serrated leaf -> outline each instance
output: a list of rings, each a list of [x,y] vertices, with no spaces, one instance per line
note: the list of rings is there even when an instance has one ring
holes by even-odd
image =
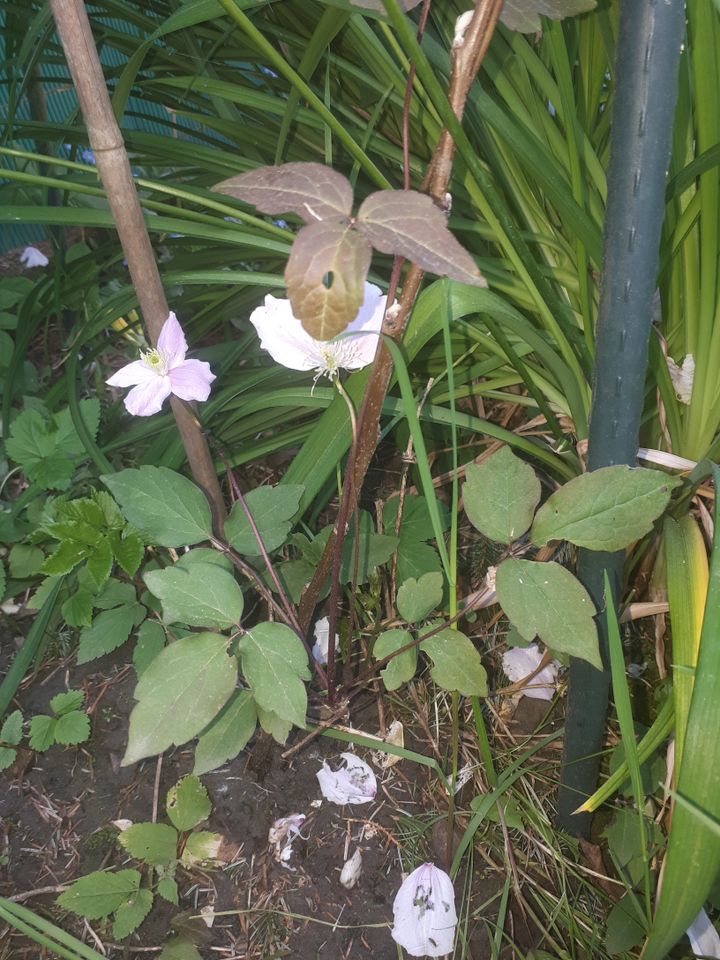
[[[353,192],[350,182],[341,174],[329,167],[318,163],[293,162],[277,166],[264,166],[223,181],[214,187],[215,191],[234,197],[254,206],[261,212],[274,215],[293,212],[307,223],[328,219],[337,220],[347,219],[352,212]]]
[[[140,926],[151,910],[154,898],[152,891],[146,888],[140,888],[130,898],[127,903],[121,905],[115,913],[112,930],[113,938],[117,940],[121,940],[128,936]]]
[[[215,769],[229,760],[233,760],[247,744],[255,732],[257,721],[257,713],[253,696],[248,690],[236,691],[222,710],[199,738],[195,751],[195,759],[193,773],[197,776]]]
[[[480,465],[468,464],[465,471],[466,480],[462,487],[463,505],[468,518],[475,528],[492,540],[505,544],[510,544],[528,530],[541,495],[541,485],[533,469],[505,446]]]
[[[83,691],[75,690],[69,690],[55,695],[50,702],[50,708],[55,715],[58,716],[77,710],[82,707],[85,697]]]
[[[306,688],[303,682],[310,679],[307,654],[299,638],[289,627],[278,623],[262,623],[247,631],[239,640],[237,645],[242,665],[242,670],[258,706],[265,710],[276,712],[280,717],[300,727],[304,727],[307,702]]]
[[[554,562],[543,563],[508,558],[497,567],[496,586],[498,600],[507,617],[527,640],[533,640],[536,635],[552,650],[585,660],[602,670],[596,626],[593,618],[596,612],[593,602],[582,584],[565,568]]]
[[[45,715],[38,715],[30,719],[29,734],[29,744],[32,749],[39,752],[43,752],[49,749],[55,742],[55,730],[56,722],[55,718]]]
[[[118,837],[118,841],[130,856],[153,865],[168,865],[177,859],[178,833],[171,825],[160,823],[139,823],[131,826],[121,832]]]
[[[94,618],[92,624],[81,631],[77,655],[77,663],[82,664],[105,655],[116,649],[127,641],[138,620],[144,615],[144,609],[139,603],[131,603],[103,611]]]
[[[397,593],[397,606],[400,616],[409,623],[416,623],[422,620],[441,603],[443,594],[443,577],[441,573],[432,572],[422,575],[419,579],[409,578],[402,583]]]
[[[245,495],[245,502],[261,537],[266,551],[270,552],[284,544],[292,526],[292,519],[298,510],[300,499],[304,491],[304,485],[283,485],[258,487]],[[224,525],[225,537],[237,552],[245,556],[259,556],[261,551],[241,503],[236,502]]]
[[[90,719],[85,713],[78,711],[73,711],[59,717],[56,722],[54,733],[55,742],[67,746],[77,745],[86,742],[90,735]]]
[[[671,491],[681,483],[679,479],[654,470],[615,465],[580,475],[567,483],[557,491],[542,505],[535,518],[531,532],[533,543],[541,546],[552,540],[565,540],[592,550],[613,551],[620,550],[639,539],[651,530],[653,521],[662,514],[668,503]]]
[[[23,718],[21,710],[15,710],[6,717],[0,729],[0,739],[4,744],[15,745],[19,744],[22,736],[22,730]]]
[[[122,764],[127,765],[145,757],[160,753],[173,744],[180,745],[194,737],[212,721],[231,695],[237,682],[237,660],[227,655],[227,638],[210,632],[190,635],[173,643],[162,651],[148,666],[139,681],[134,694],[138,702],[130,715],[129,742]]]
[[[396,689],[413,678],[417,668],[417,647],[414,647],[395,657],[381,670],[380,674],[387,690],[391,691]],[[375,660],[381,660],[398,650],[412,641],[412,635],[405,629],[392,629],[383,632],[378,636],[373,647],[373,656]]]
[[[139,530],[145,533],[149,542],[170,547],[191,545],[207,539],[212,535],[212,523],[209,505],[202,491],[185,477],[167,468],[146,465],[138,469],[129,469],[100,477],[119,503],[126,519]]]
[[[488,696],[487,676],[478,652],[468,638],[461,632],[448,627],[420,643],[420,649],[432,660],[431,677],[442,688],[451,691],[456,690],[462,695]]]
[[[172,877],[164,877],[157,883],[157,893],[167,901],[177,906],[179,903],[177,882]]]
[[[13,748],[9,747],[0,747],[0,771],[3,771],[9,768],[15,761],[18,752]]]
[[[90,547],[74,541],[62,541],[53,553],[44,562],[42,566],[42,572],[51,576],[57,576],[66,574],[73,570],[75,566],[86,558],[90,551]]]
[[[136,644],[133,653],[133,664],[138,679],[158,654],[164,649],[166,638],[165,632],[161,624],[153,620],[144,620],[138,631]]]
[[[75,468],[74,458],[86,456],[85,448],[75,430],[69,410],[62,410],[50,420],[46,420],[38,410],[30,409],[24,411],[13,420],[5,445],[9,456],[21,465],[28,479],[47,489],[66,489]],[[91,435],[96,436],[99,419],[99,402],[95,398],[80,401],[80,413]]]
[[[135,588],[132,584],[112,578],[105,585],[94,601],[94,606],[99,609],[106,610],[123,605],[133,604],[136,599],[136,592]]]
[[[170,820],[178,831],[189,831],[209,817],[212,807],[207,791],[196,775],[189,775],[178,781],[168,792],[166,800],[166,809]]]
[[[93,594],[86,590],[81,588],[63,603],[61,609],[62,615],[66,623],[72,627],[81,627],[90,626],[92,619],[93,600],[94,600]]]
[[[256,705],[257,716],[262,730],[270,736],[281,745],[285,744],[292,729],[293,723],[283,718],[273,711],[264,709]]]
[[[501,21],[510,29],[525,33],[534,33],[541,30],[542,26],[540,18],[542,16],[557,20],[583,13],[595,8],[597,0],[505,0],[500,15]]]
[[[85,446],[76,430],[69,407],[65,407],[53,416],[58,449],[67,454],[87,457]],[[100,407],[99,400],[95,397],[79,401],[79,408],[82,419],[91,437],[96,439],[100,418]]]
[[[108,916],[133,897],[139,888],[140,880],[140,873],[132,868],[112,873],[96,871],[76,881],[58,897],[57,902],[59,906],[89,920],[98,919]]]
[[[126,530],[124,535],[119,531],[112,531],[109,535],[108,540],[113,554],[118,564],[127,575],[132,577],[136,572],[144,555],[145,547],[143,539],[138,533]]]
[[[184,937],[179,936],[173,938],[167,942],[157,960],[203,960],[201,955],[193,943]]]
[[[370,264],[372,252],[370,244],[364,236],[347,225],[323,221],[303,227],[296,236],[285,270],[288,294],[294,316],[300,320],[304,329],[316,340],[328,341],[343,331],[356,316],[363,302],[365,290],[364,286]]]
[[[99,537],[86,563],[86,570],[94,586],[99,590],[109,577],[112,567],[113,559],[113,555],[111,547],[106,537]]]
[[[222,846],[222,835],[206,831],[198,831],[188,836],[181,858],[181,864],[189,867],[216,859]]]
[[[43,552],[37,547],[21,543],[13,546],[10,551],[8,558],[10,576],[16,579],[25,579],[38,574],[45,559]]]
[[[412,190],[380,190],[369,195],[361,205],[356,222],[359,229],[367,236],[373,247],[383,253],[402,256],[426,271],[464,283],[487,286],[471,256],[448,229],[446,217],[429,196]]]
[[[242,591],[231,573],[216,565],[199,563],[193,565],[191,569],[179,569],[175,566],[146,573],[144,579],[151,592],[161,600],[163,608],[163,618],[166,623],[182,622],[192,626],[211,627],[226,629],[239,622],[242,615],[244,602]]]

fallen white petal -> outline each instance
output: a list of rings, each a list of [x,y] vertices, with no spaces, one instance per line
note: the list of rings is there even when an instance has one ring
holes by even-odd
[[[682,403],[689,405],[691,401],[695,369],[695,361],[692,354],[687,354],[684,358],[680,366],[671,358],[667,356],[667,364],[672,383],[678,400]]]
[[[356,884],[361,876],[362,868],[362,856],[359,848],[357,848],[351,858],[346,861],[340,875],[340,884],[347,889],[352,889]]]
[[[124,832],[127,829],[133,825],[133,821],[128,819],[119,819],[111,821],[112,825],[116,827],[120,832]]]
[[[457,921],[453,885],[449,875],[432,864],[426,863],[419,867],[408,876],[399,889],[393,905],[394,921],[391,936],[413,957],[441,957],[452,951]]]
[[[535,642],[527,647],[512,647],[503,654],[503,669],[508,678],[514,683],[519,683],[535,671],[543,658],[543,654]],[[538,699],[551,700],[555,694],[555,682],[560,665],[556,661],[552,661],[535,675],[521,691],[522,695]]]
[[[29,246],[24,249],[19,261],[29,269],[47,266],[49,262],[48,258],[37,248],[33,246]]]
[[[208,928],[212,928],[214,923],[215,915],[214,907],[210,905],[206,905],[208,906],[201,907],[199,912],[204,922]]]
[[[687,934],[693,954],[700,957],[720,958],[720,936],[705,910],[701,909],[696,918],[687,930]]]
[[[403,724],[398,720],[393,720],[390,725],[384,738],[382,738],[385,743],[400,747],[404,747],[404,731]],[[380,751],[373,751],[372,756],[373,762],[383,770],[388,769],[403,760],[401,756]]]
[[[301,836],[301,828],[307,816],[299,814],[292,814],[287,817],[277,819],[271,826],[268,833],[268,844],[274,848],[274,856],[277,862],[286,863],[292,855],[292,843],[297,836]]]
[[[316,775],[318,779],[321,791],[326,800],[339,804],[361,804],[371,802],[375,797],[377,789],[376,777],[369,765],[351,753],[344,753],[340,754],[346,765],[334,772],[325,761]]]
[[[329,617],[324,617],[316,622],[314,629],[315,644],[313,645],[312,652],[314,659],[321,664],[326,664],[328,660],[329,638]],[[339,637],[335,633],[335,650],[337,651],[339,641]]]

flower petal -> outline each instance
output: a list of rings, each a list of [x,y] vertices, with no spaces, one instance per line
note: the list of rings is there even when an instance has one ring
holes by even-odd
[[[185,359],[188,347],[181,327],[174,312],[171,311],[161,330],[157,344],[157,349],[166,361],[169,370],[178,365]]]
[[[124,399],[124,403],[128,411],[134,416],[149,416],[159,412],[165,400],[172,392],[169,376],[162,377],[154,375],[152,380],[135,386]]]
[[[702,909],[686,932],[689,939],[692,951],[695,956],[704,957],[720,958],[720,938],[706,911]]]
[[[317,621],[314,628],[315,643],[312,648],[312,654],[315,660],[321,664],[326,664],[328,660],[329,634],[329,617],[324,617]],[[335,637],[335,649],[337,650],[339,638],[336,632]]]
[[[184,400],[206,401],[210,393],[210,384],[216,379],[207,362],[196,360],[186,360],[170,369],[168,374],[172,387],[172,391],[175,395]]]
[[[30,269],[40,266],[41,267],[47,266],[49,262],[48,258],[37,248],[33,246],[28,246],[23,251],[20,258],[20,262]]]
[[[158,379],[158,374],[152,369],[142,360],[136,360],[122,367],[111,377],[105,381],[108,385],[116,387],[125,387],[148,383],[154,380]]]
[[[512,647],[503,654],[503,671],[514,684],[522,681],[537,669],[544,655],[535,642],[526,647]],[[559,667],[557,661],[552,661],[531,679],[522,690],[522,695],[537,699],[551,700],[555,694],[555,682]]]
[[[305,371],[323,367],[323,360],[318,343],[303,328],[300,322],[292,313],[289,300],[279,299],[267,294],[263,305],[255,309],[250,316],[250,321],[255,327],[260,339],[260,344],[263,349],[267,350],[276,362],[290,369]]]
[[[377,787],[376,777],[370,766],[352,753],[344,753],[340,755],[346,764],[336,772],[332,770],[326,762],[316,775],[318,779],[323,796],[329,801],[340,804],[359,804],[371,802],[375,798]]]
[[[454,889],[450,877],[431,863],[426,863],[419,867],[408,876],[399,889],[393,905],[394,923],[391,933],[393,939],[403,947],[410,956],[419,957],[426,956],[437,957],[444,956],[452,951],[457,921],[454,898]]]

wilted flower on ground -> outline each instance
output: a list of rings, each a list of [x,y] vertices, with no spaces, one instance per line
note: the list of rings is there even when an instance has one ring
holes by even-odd
[[[141,354],[141,359],[124,366],[105,382],[109,385],[117,387],[134,387],[124,399],[124,404],[130,413],[137,416],[148,416],[158,412],[166,398],[173,394],[186,401],[206,401],[210,392],[210,385],[215,378],[207,362],[185,359],[188,347],[180,325],[175,315],[172,311],[163,326],[155,349],[151,349]]]
[[[514,684],[523,680],[536,670],[543,658],[543,653],[535,642],[526,647],[512,647],[503,654],[503,671]],[[555,693],[555,682],[559,668],[558,661],[551,661],[531,679],[521,692],[525,696],[538,699],[551,700]]]
[[[268,844],[274,848],[274,857],[277,862],[284,864],[289,860],[292,854],[292,843],[297,836],[301,836],[301,828],[306,819],[305,815],[300,813],[277,819],[271,826],[268,833]]]
[[[280,364],[291,369],[304,371],[315,370],[317,376],[326,375],[331,379],[336,377],[340,369],[355,370],[368,365],[374,358],[386,303],[386,298],[376,286],[366,282],[364,301],[356,317],[339,337],[329,341],[317,341],[307,333],[292,312],[290,301],[267,295],[263,305],[252,312],[250,319],[259,334],[261,345]]]
[[[324,617],[317,621],[314,628],[315,643],[312,648],[312,653],[315,660],[321,664],[326,664],[328,660],[329,638],[329,617]],[[335,633],[335,650],[337,650],[339,638]]]
[[[345,862],[340,875],[340,884],[346,889],[351,889],[356,885],[360,878],[362,871],[362,855],[360,849],[357,847],[352,856]]]
[[[377,785],[375,774],[368,764],[351,753],[344,753],[340,756],[346,764],[337,771],[333,771],[325,761],[323,767],[316,774],[319,782],[321,791],[326,800],[339,804],[361,804],[370,802],[376,797]]]
[[[47,257],[37,248],[33,246],[27,246],[23,251],[20,257],[20,262],[29,269],[37,267],[44,267],[48,265],[49,261]]]
[[[425,863],[410,874],[400,887],[393,904],[394,922],[391,934],[394,940],[413,957],[440,957],[452,952],[457,920],[453,885],[449,875],[431,863]]]

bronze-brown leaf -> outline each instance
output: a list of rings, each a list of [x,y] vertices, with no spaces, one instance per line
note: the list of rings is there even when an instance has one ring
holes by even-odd
[[[353,200],[353,190],[348,180],[341,174],[322,164],[297,162],[274,166],[264,166],[228,179],[216,185],[213,189],[251,204],[264,213],[274,215],[294,212],[307,223],[315,223],[323,220],[344,221],[350,216]]]
[[[357,226],[368,238],[374,247],[383,253],[403,256],[424,270],[462,282],[483,286],[487,286],[472,257],[455,238],[448,228],[445,216],[428,195],[413,191],[382,190],[369,195],[361,206],[357,217]]]
[[[372,250],[369,242],[363,235],[346,225],[326,222],[304,226],[296,236],[285,271],[288,294],[294,315],[300,320],[305,330],[315,339],[326,341],[341,333],[355,317],[362,304],[364,296],[364,284],[370,264]]]

